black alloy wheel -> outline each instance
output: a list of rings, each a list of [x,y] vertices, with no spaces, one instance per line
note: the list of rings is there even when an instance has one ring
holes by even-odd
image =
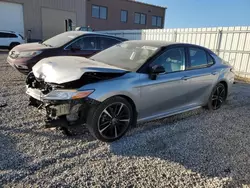
[[[116,140],[123,136],[135,121],[135,117],[132,106],[127,100],[121,97],[113,97],[106,100],[98,106],[91,109],[90,110],[88,114],[87,121],[87,126],[92,135],[98,139],[105,142],[111,142]]]
[[[213,90],[212,95],[211,93],[210,99],[208,104],[208,108],[212,110],[216,110],[220,108],[226,99],[227,93],[225,86],[221,83],[220,83],[218,84],[217,84]]]
[[[114,139],[118,137],[123,134],[125,130],[127,130],[131,118],[129,109],[124,103],[118,102],[116,103],[114,103],[108,106],[104,109],[99,117],[98,122],[98,130],[101,136],[102,136],[107,139]]]

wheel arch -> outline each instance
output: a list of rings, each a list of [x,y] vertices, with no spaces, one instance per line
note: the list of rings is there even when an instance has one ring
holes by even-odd
[[[223,84],[225,86],[226,92],[226,97],[228,94],[228,83],[224,80],[220,80],[222,81],[217,82]]]
[[[134,120],[136,120],[132,123],[132,127],[135,127],[136,125],[138,114],[138,113],[136,105],[132,99],[133,98],[128,97],[130,96],[122,95],[117,95],[115,96],[120,97],[125,99],[131,104],[134,114],[134,118],[135,116]]]

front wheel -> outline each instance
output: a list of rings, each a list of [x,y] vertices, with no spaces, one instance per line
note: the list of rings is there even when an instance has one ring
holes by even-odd
[[[128,130],[135,121],[135,117],[132,106],[131,105],[127,100],[121,97],[113,97],[106,100],[98,106],[91,109],[90,110],[88,114],[87,121],[87,126],[92,135],[98,139],[105,142],[111,142],[116,140],[123,136]]]
[[[214,88],[210,96],[207,107],[208,107],[209,110],[216,110],[220,108],[225,101],[226,100],[227,92],[225,87],[224,84],[220,83],[218,83]]]

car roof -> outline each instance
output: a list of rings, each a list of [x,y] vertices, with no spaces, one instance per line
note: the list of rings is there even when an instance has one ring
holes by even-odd
[[[125,42],[126,43],[137,44],[147,46],[151,46],[159,48],[165,47],[173,45],[181,45],[186,46],[197,47],[205,49],[212,52],[210,49],[208,49],[205,47],[199,45],[187,43],[170,42],[168,41],[160,41],[144,40],[130,40]]]
[[[76,36],[87,35],[93,35],[106,36],[115,38],[120,39],[127,40],[127,39],[119,37],[118,37],[111,35],[100,33],[96,32],[84,31],[67,31],[68,33]]]
[[[19,33],[17,32],[7,30],[0,30],[0,32],[11,33]]]

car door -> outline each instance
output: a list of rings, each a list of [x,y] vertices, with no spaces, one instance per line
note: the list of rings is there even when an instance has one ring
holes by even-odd
[[[84,36],[78,39],[77,39],[71,43],[71,44],[67,46],[65,50],[67,51],[67,55],[76,56],[89,57],[98,52],[97,45],[96,37],[94,36]]]
[[[168,49],[155,59],[150,66],[158,65],[162,65],[165,69],[165,73],[161,74],[157,76],[156,80],[151,80],[147,74],[141,74],[141,104],[142,108],[140,111],[139,117],[142,119],[146,117],[157,116],[161,114],[169,113],[180,110],[185,107],[188,102],[186,98],[187,91],[189,86],[183,83],[183,78],[185,75],[186,58],[185,51],[185,47],[173,47],[175,48]]]
[[[215,61],[214,60],[208,52],[202,48],[196,47],[188,47],[188,53],[189,59],[187,67],[187,71],[185,71],[185,78],[184,82],[191,87],[189,87],[189,92],[187,96],[190,103],[190,105],[205,105],[210,95],[213,88],[214,84],[218,78],[218,71],[217,73],[216,68],[214,65]]]

